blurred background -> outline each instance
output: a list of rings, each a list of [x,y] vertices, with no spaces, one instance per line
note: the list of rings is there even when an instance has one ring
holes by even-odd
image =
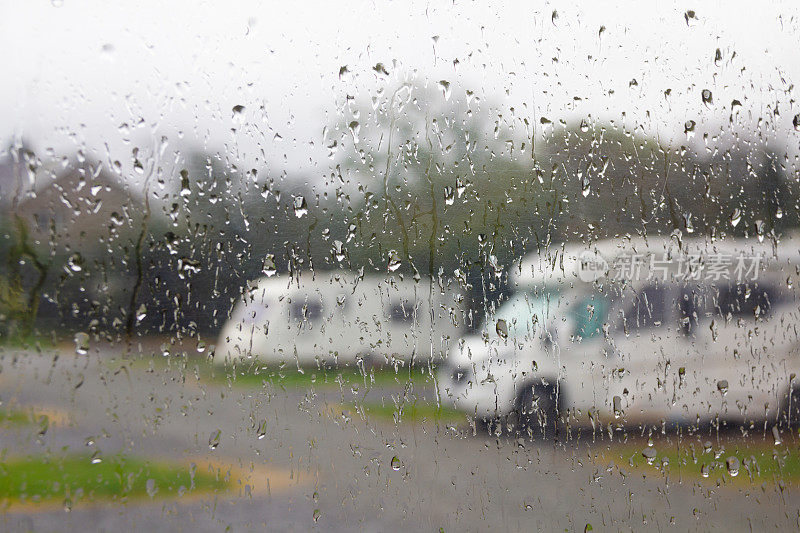
[[[726,517],[736,527],[795,524],[799,515],[789,479],[776,474],[762,510],[740,490],[693,505],[689,481],[667,505],[655,483],[642,485],[646,500],[602,508],[608,494],[626,495],[625,476],[597,459],[577,468],[573,454],[585,441],[568,442],[546,459],[511,436],[470,440],[480,429],[459,415],[422,435],[400,423],[407,398],[421,401],[411,419],[440,420],[421,406],[439,409],[432,359],[423,352],[419,370],[372,380],[373,416],[361,401],[370,389],[362,373],[330,375],[320,366],[287,374],[284,365],[256,375],[212,370],[213,348],[235,307],[263,276],[296,281],[309,273],[345,271],[449,286],[459,294],[449,305],[459,335],[473,333],[515,290],[509,274],[518,258],[568,244],[653,237],[780,242],[800,226],[800,105],[798,101],[800,13],[792,2],[678,5],[455,2],[445,4],[381,2],[237,3],[194,2],[117,4],[54,0],[0,4],[3,83],[0,88],[0,393],[3,405],[23,405],[28,427],[4,444],[3,453],[20,455],[35,441],[46,458],[57,450],[91,450],[74,469],[102,454],[136,454],[182,465],[197,453],[229,448],[228,464],[255,477],[269,456],[272,480],[289,479],[267,507],[230,505],[201,527],[294,529],[298,524],[329,529],[475,526],[474,516],[500,511],[504,528],[659,527],[672,523],[706,530],[698,516]],[[174,511],[172,521],[150,523],[144,510],[96,515],[101,523],[183,530],[186,516],[209,517],[208,502]],[[561,488],[544,504],[521,476],[507,486],[476,460],[480,451],[488,465],[535,464],[539,488],[558,478]],[[58,510],[6,515],[8,529],[58,529],[64,507],[73,508],[74,493],[63,497],[61,483]],[[326,423],[348,427],[388,411],[377,432],[329,436]],[[261,501],[255,484],[241,481],[233,500]],[[422,494],[431,461],[450,465]],[[154,500],[161,477],[142,477],[140,490]],[[492,506],[481,499],[505,490],[521,497]],[[210,463],[209,491],[221,480],[219,463]],[[34,499],[4,491],[7,507]],[[639,426],[629,438],[647,438],[656,427]],[[393,471],[404,475],[400,488],[387,488]],[[585,494],[602,494],[602,476],[615,488],[594,500]],[[586,489],[573,510],[558,507]],[[470,468],[479,473],[477,487],[468,485]],[[377,510],[400,504],[383,520]],[[85,516],[65,525],[77,529],[89,519]],[[357,481],[371,467],[378,477]]]

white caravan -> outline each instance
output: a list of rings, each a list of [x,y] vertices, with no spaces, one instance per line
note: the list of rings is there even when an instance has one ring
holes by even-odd
[[[800,313],[795,288],[800,280],[800,241],[788,238],[776,245],[756,240],[721,242],[651,238],[646,240],[602,241],[589,245],[566,245],[524,258],[510,276],[518,291],[484,322],[480,334],[464,337],[455,344],[439,372],[440,398],[484,421],[515,413],[530,427],[551,428],[561,420],[576,425],[735,421],[749,422],[770,420],[783,423],[799,414],[791,399],[800,373]]]
[[[359,275],[353,272],[335,271],[331,272],[304,272],[290,276],[265,277],[253,283],[235,306],[219,337],[214,356],[215,363],[222,364],[239,360],[255,360],[266,363],[285,363],[303,366],[322,364],[350,364],[362,359],[378,364],[398,361],[441,359],[458,335],[458,324],[464,323],[458,294],[424,280],[401,279],[398,275]]]

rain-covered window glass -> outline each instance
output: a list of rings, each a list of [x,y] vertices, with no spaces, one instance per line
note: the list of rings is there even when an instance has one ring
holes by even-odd
[[[645,287],[632,296],[632,302],[625,308],[621,323],[621,327],[627,330],[646,329],[660,326],[664,321],[667,311],[668,288],[664,286],[652,285]]]
[[[788,531],[800,528],[800,8],[792,2],[449,2],[270,2],[35,0],[4,3],[0,22],[0,531]]]

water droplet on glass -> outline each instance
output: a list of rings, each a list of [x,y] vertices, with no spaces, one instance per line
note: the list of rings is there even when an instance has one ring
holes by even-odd
[[[312,517],[314,522],[316,522],[320,519],[321,515],[321,513],[320,509],[314,509]]]
[[[780,432],[777,426],[773,426],[772,428],[772,432],[774,443],[776,446],[781,444],[782,442]]]
[[[396,271],[401,267],[402,261],[398,252],[392,249],[389,253],[389,259],[387,267],[390,272]]]
[[[75,347],[76,353],[83,355],[87,355],[89,348],[89,344],[90,338],[88,334],[83,332],[77,332],[74,337]]]
[[[271,277],[276,274],[276,269],[275,258],[274,254],[266,254],[262,271],[267,277]]]
[[[69,257],[67,264],[69,270],[73,272],[78,272],[82,271],[83,267],[83,258],[80,253],[74,253]]]
[[[401,466],[401,462],[397,456],[394,456],[391,460],[391,468],[395,471],[399,471]]]
[[[438,82],[439,85],[442,90],[445,100],[449,100],[451,95],[451,83],[445,80],[442,80]]]
[[[266,434],[267,423],[266,419],[262,419],[260,423],[259,423],[256,431],[257,435],[257,438],[260,440],[264,438]]]
[[[713,103],[713,99],[712,92],[708,89],[703,89],[701,94],[702,100],[705,105],[709,106]]]
[[[729,473],[732,477],[736,477],[738,475],[740,467],[740,462],[738,458],[734,456],[731,456],[726,459],[726,466]]]
[[[359,144],[359,137],[360,125],[358,121],[351,121],[348,126],[350,131],[353,138],[354,144]]]
[[[717,388],[720,393],[722,393],[723,396],[727,393],[728,389],[728,381],[726,380],[719,380],[717,383]]]
[[[730,222],[733,227],[737,226],[741,219],[741,211],[737,208],[735,208],[730,217]]]
[[[209,449],[214,450],[219,446],[221,435],[221,429],[216,429],[218,430],[213,431],[210,436],[208,442]]]
[[[455,196],[455,193],[453,187],[449,186],[445,186],[444,189],[444,194],[445,204],[448,205],[453,205]]]
[[[701,465],[701,476],[705,478],[708,478],[709,476],[709,469],[708,465],[704,463],[704,464]]]
[[[687,10],[684,15],[686,23],[689,26],[694,26],[697,22],[698,20],[696,14],[694,10]]]
[[[301,218],[308,213],[308,209],[306,201],[303,196],[296,196],[293,201],[294,213],[297,218]]]
[[[696,124],[697,123],[693,120],[689,120],[685,122],[684,127],[684,131],[686,135],[687,139],[692,139],[694,135]]]
[[[648,464],[653,464],[654,461],[657,455],[657,451],[653,448],[652,447],[648,447],[641,451],[643,457],[645,458]]]
[[[146,491],[148,495],[151,499],[154,498],[158,490],[156,484],[155,479],[151,478],[146,481]]]
[[[508,327],[507,323],[505,319],[498,319],[496,323],[496,331],[499,336],[504,339],[508,337]]]
[[[793,117],[793,125],[795,130],[800,131],[800,114],[798,114]]]
[[[622,415],[621,398],[620,396],[614,396],[613,399],[613,410],[614,416],[617,420]]]
[[[589,179],[588,174],[581,177],[581,191],[583,196],[586,197],[590,194],[591,186],[590,180]]]

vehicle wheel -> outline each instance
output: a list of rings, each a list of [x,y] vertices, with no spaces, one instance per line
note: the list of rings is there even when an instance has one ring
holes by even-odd
[[[555,385],[546,385],[539,383],[529,383],[521,388],[517,397],[517,404],[518,426],[520,431],[534,437],[548,438],[557,435],[560,423],[558,408],[558,393]]]

